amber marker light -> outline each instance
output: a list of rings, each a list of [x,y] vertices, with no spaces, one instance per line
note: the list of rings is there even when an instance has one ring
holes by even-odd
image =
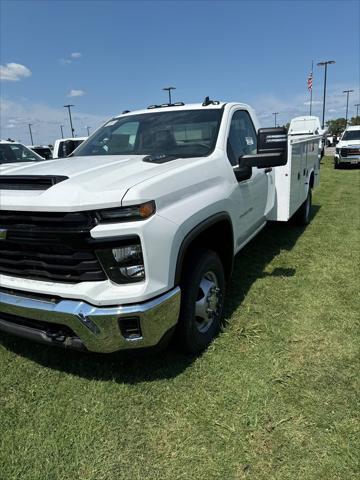
[[[147,218],[151,216],[155,213],[155,202],[151,201],[149,202],[147,202],[139,206],[139,214],[141,218]]]

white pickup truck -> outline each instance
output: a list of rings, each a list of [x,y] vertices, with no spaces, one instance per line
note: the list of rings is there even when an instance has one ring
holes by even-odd
[[[63,138],[55,140],[53,154],[53,158],[63,158],[68,156],[80,145],[89,137],[72,137],[70,138]]]
[[[319,183],[318,136],[288,137],[283,128],[261,129],[254,111],[246,104],[213,102],[207,97],[201,105],[167,104],[116,116],[101,127],[76,150],[76,156],[53,161],[4,165],[0,171],[0,331],[63,347],[103,352],[154,346],[173,335],[187,352],[198,352],[206,348],[221,327],[225,287],[231,275],[234,257],[270,220],[287,221],[295,214],[299,223],[306,224],[310,221],[311,191]]]
[[[340,140],[337,145],[335,151],[334,161],[334,165],[336,169],[341,167],[344,165],[360,165],[360,125],[355,126],[348,126],[341,136]]]

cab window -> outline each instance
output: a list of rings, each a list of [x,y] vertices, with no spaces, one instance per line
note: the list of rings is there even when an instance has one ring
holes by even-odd
[[[230,163],[234,166],[239,165],[239,160],[242,155],[253,154],[257,153],[257,137],[256,132],[249,114],[247,111],[241,110],[237,110],[233,115],[231,122],[227,145],[227,153]]]

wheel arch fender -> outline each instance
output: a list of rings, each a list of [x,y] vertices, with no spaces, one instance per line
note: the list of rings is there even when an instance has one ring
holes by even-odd
[[[313,168],[312,168],[309,173],[309,188],[312,189],[314,188],[315,177],[315,173]]]
[[[234,259],[234,236],[233,227],[230,215],[226,212],[219,212],[209,217],[202,221],[190,230],[184,237],[180,245],[177,255],[174,278],[175,286],[180,284],[182,275],[184,262],[192,247],[200,246],[214,250],[219,256],[223,264],[226,279],[230,278],[232,272]]]

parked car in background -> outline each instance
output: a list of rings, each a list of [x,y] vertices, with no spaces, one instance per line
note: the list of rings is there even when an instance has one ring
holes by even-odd
[[[44,161],[44,158],[20,143],[10,141],[0,140],[0,164],[11,164],[21,162],[33,162]]]
[[[335,168],[339,168],[343,165],[348,164],[360,164],[360,125],[355,126],[348,126],[341,136],[340,140],[337,144],[335,151],[334,166]]]
[[[289,135],[295,136],[298,135],[320,135],[319,146],[319,156],[320,160],[324,155],[325,151],[325,136],[327,129],[322,129],[319,118],[315,116],[303,116],[299,117],[292,118],[289,128]]]
[[[53,154],[51,148],[47,145],[32,145],[30,146],[26,146],[30,149],[45,159],[48,160],[53,158]]]
[[[89,137],[76,137],[74,138],[65,138],[57,139],[54,144],[53,158],[64,158],[70,155],[82,142]]]
[[[104,352],[154,346],[173,335],[185,351],[193,353],[204,350],[221,328],[226,284],[230,279],[235,256],[266,224],[268,220],[285,222],[294,216],[302,226],[310,222],[312,191],[319,183],[318,135],[312,134],[297,136],[287,135],[286,128],[261,128],[254,110],[246,104],[212,101],[207,97],[202,104],[185,105],[181,103],[151,106],[144,110],[122,114],[111,119],[78,148],[71,158],[6,171],[0,182],[1,195],[0,224],[3,231],[0,261],[0,330],[51,345]]]
[[[336,136],[334,135],[327,135],[326,138],[326,145],[327,147],[331,147],[335,145],[336,143]]]

